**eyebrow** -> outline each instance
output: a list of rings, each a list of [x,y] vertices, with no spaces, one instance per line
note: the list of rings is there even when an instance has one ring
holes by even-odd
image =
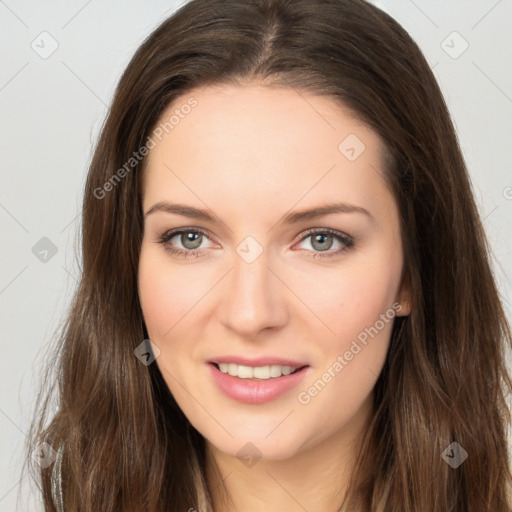
[[[292,212],[284,216],[282,222],[286,224],[295,224],[303,221],[316,219],[330,214],[341,213],[359,213],[365,215],[373,222],[375,222],[375,218],[369,211],[362,207],[346,203],[332,203]],[[220,220],[208,210],[197,208],[183,204],[161,201],[154,204],[144,215],[145,218],[157,212],[162,212],[180,215],[186,217],[204,221],[212,223],[216,223]]]

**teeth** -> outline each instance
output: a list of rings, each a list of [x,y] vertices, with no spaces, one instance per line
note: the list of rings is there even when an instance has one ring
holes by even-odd
[[[232,363],[219,363],[219,369],[224,373],[243,379],[247,379],[254,378],[266,380],[288,375],[294,372],[297,368],[289,366],[271,365],[259,367],[254,367],[239,365]]]

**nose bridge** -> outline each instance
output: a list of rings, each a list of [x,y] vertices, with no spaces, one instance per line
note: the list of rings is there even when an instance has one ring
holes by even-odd
[[[268,327],[275,327],[283,323],[286,318],[285,300],[282,285],[269,269],[270,264],[268,252],[248,237],[237,248],[236,254],[233,255],[233,270],[228,281],[223,301],[222,320],[226,326],[242,335],[249,336],[256,335],[259,331]]]

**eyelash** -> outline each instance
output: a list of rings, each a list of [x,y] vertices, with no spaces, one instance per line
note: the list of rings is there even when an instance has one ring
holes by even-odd
[[[341,254],[348,251],[354,244],[354,239],[346,234],[327,228],[314,228],[307,231],[300,239],[297,243],[302,242],[314,234],[326,234],[331,235],[345,246],[333,252],[321,251],[313,251],[312,258],[330,258]],[[190,257],[194,258],[200,256],[200,249],[189,250],[179,249],[168,245],[168,242],[174,237],[183,233],[192,233],[202,235],[209,239],[207,233],[201,229],[193,228],[181,228],[174,230],[168,231],[161,236],[157,242],[163,245],[166,251],[174,255],[187,258]],[[305,249],[307,252],[311,252]]]

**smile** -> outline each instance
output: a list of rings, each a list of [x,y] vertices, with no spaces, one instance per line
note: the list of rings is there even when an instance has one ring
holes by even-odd
[[[312,368],[308,365],[298,367],[275,365],[258,366],[254,367],[223,362],[225,363],[208,363],[210,374],[217,387],[227,396],[239,402],[250,404],[261,404],[276,399],[298,385]]]

